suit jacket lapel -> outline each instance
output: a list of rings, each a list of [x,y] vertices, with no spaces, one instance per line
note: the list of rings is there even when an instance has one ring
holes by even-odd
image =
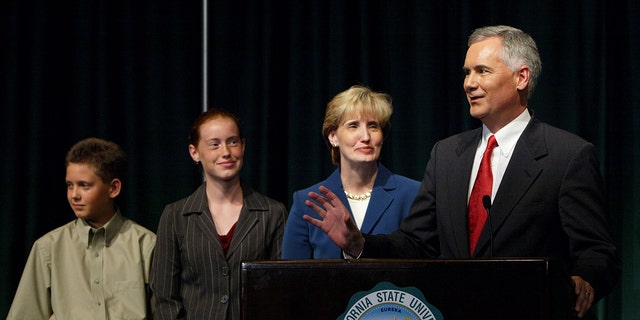
[[[257,215],[251,214],[257,210],[267,210],[266,206],[254,195],[254,191],[250,188],[243,185],[243,206],[228,250],[227,257],[230,257],[242,242],[243,239],[247,237],[250,231],[258,221]],[[219,254],[223,256],[223,250],[218,237],[210,211],[205,207],[194,208],[193,213],[197,213],[197,217],[195,217],[195,223],[208,240],[212,242]],[[206,193],[204,185],[193,195],[206,198]],[[195,203],[207,203],[206,199]]]
[[[198,214],[195,218],[195,223],[208,240],[213,243],[217,250],[219,249],[220,254],[223,253],[221,244],[218,239],[218,235],[215,229],[215,226],[212,219],[210,211],[208,209]]]
[[[243,241],[258,222],[259,215],[255,214],[256,211],[264,211],[269,210],[267,206],[261,202],[259,198],[255,195],[255,191],[248,187],[243,185],[243,207],[238,220],[229,248],[227,255],[229,258],[235,252]]]
[[[494,236],[498,233],[500,227],[508,217],[512,214],[515,207],[522,197],[542,171],[542,167],[538,164],[537,159],[547,154],[547,150],[545,142],[543,138],[543,126],[536,118],[532,118],[519,139],[514,149],[513,154],[505,171],[502,182],[497,191],[490,213]],[[490,232],[488,223],[486,223],[478,243],[478,247],[488,245],[490,241]]]
[[[470,257],[468,225],[467,209],[469,182],[475,154],[479,142],[481,138],[482,127],[462,135],[459,143],[456,149],[456,154],[458,158],[454,160],[455,165],[445,165],[448,169],[448,177],[451,177],[448,183],[448,188],[447,193],[449,197],[446,201],[450,207],[449,215],[452,222],[453,232],[455,236],[455,242],[457,250],[457,256],[462,257]]]
[[[211,213],[207,207],[206,190],[205,184],[202,184],[192,196],[193,200],[190,199],[187,201],[193,205],[184,214],[191,214],[195,215],[194,222],[196,226],[214,246],[221,256],[223,253],[222,247],[218,239],[218,235],[215,229],[215,225],[212,218]]]
[[[388,191],[396,188],[395,180],[392,177],[391,171],[389,170],[380,163],[378,163],[379,168],[370,202],[368,206],[363,224],[361,228],[361,232],[369,234],[392,202],[393,198],[388,192]],[[340,169],[337,169],[327,178],[325,186],[334,192],[348,209],[353,219],[353,214],[350,207],[349,202],[345,195],[340,176]],[[383,188],[376,188],[380,186]]]
[[[393,174],[380,163],[378,164],[378,172],[374,186],[373,193],[367,208],[365,217],[361,228],[361,232],[369,234],[376,225],[384,213],[390,206],[393,198],[389,191],[396,188],[395,180],[391,178]]]

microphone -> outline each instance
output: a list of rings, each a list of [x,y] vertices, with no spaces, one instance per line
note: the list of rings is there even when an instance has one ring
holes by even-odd
[[[487,216],[489,224],[490,240],[490,257],[493,257],[493,231],[490,210],[492,206],[491,197],[488,195],[484,195],[482,199],[483,205],[487,212]]]

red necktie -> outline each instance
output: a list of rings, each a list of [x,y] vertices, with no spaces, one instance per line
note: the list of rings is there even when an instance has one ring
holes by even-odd
[[[483,205],[483,196],[486,195],[492,196],[492,191],[493,179],[491,167],[491,157],[493,149],[498,145],[493,134],[489,138],[487,146],[484,152],[478,172],[469,200],[468,210],[469,228],[469,236],[470,254],[473,255],[476,245],[486,220],[487,216],[487,212]]]

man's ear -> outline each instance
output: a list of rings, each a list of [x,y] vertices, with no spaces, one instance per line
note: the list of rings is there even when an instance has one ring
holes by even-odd
[[[521,91],[526,89],[528,86],[530,78],[530,70],[526,65],[522,65],[517,72],[517,89]]]

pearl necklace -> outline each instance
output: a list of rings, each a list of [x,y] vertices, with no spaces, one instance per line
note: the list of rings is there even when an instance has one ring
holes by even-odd
[[[349,191],[344,190],[346,197],[351,200],[362,201],[367,199],[371,197],[371,194],[372,190],[370,190],[367,192],[361,195],[358,195],[347,192]]]

